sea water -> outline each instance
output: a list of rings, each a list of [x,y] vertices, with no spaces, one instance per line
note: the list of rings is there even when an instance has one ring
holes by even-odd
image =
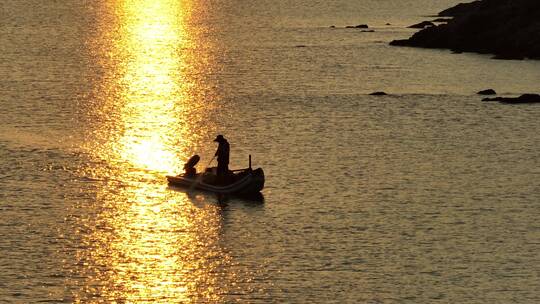
[[[540,260],[539,105],[507,105],[483,101],[475,92],[492,87],[502,96],[539,92],[540,61],[498,61],[485,54],[453,54],[449,51],[391,47],[388,42],[410,36],[415,31],[405,28],[459,2],[450,0],[274,1],[159,0],[37,1],[4,1],[0,29],[0,301],[20,303],[52,302],[115,303],[539,303]],[[181,173],[183,162],[196,153],[202,158],[197,170],[204,170],[215,152],[214,136],[222,133],[231,143],[231,168],[245,168],[251,154],[254,167],[263,167],[266,177],[263,202],[232,198],[220,201],[212,194],[168,188],[164,175]],[[367,23],[369,30],[345,27]],[[386,91],[386,96],[369,96],[369,92]]]

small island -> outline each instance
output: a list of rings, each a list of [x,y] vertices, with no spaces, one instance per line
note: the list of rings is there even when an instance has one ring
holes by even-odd
[[[408,39],[402,40],[394,40],[389,44],[397,46],[404,46],[452,49],[455,53],[468,52],[494,54],[496,59],[540,59],[540,1],[536,0],[480,0],[469,3],[462,3],[439,13],[439,17],[452,17],[448,22],[424,28]]]

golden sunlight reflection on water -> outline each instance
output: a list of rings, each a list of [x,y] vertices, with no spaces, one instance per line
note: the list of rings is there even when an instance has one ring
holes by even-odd
[[[191,76],[203,71],[194,71],[189,69],[211,69],[212,62],[199,52],[195,53],[193,44],[196,39],[185,22],[189,17],[191,1],[155,0],[127,0],[115,2],[107,8],[114,9],[116,23],[101,22],[98,36],[89,44],[94,57],[105,70],[106,75],[96,85],[93,115],[99,122],[90,133],[94,136],[86,144],[95,157],[108,164],[100,169],[92,168],[93,176],[106,182],[97,192],[95,206],[78,206],[86,210],[78,221],[78,232],[85,246],[77,254],[80,276],[84,281],[74,295],[74,300],[85,302],[100,298],[123,302],[178,302],[219,301],[229,283],[237,275],[220,269],[232,262],[220,243],[222,211],[216,204],[195,205],[200,199],[166,189],[164,177],[165,173],[176,173],[193,150],[214,130],[199,121],[212,106],[193,94],[194,87],[204,90],[200,81]],[[193,64],[202,59],[205,64]]]
[[[118,144],[118,154],[126,161],[136,166],[151,170],[172,171],[179,166],[175,153],[169,149],[166,141],[170,136],[171,125],[180,124],[174,113],[174,107],[176,99],[175,93],[178,89],[179,85],[174,76],[179,69],[178,59],[175,52],[177,45],[182,43],[181,39],[184,29],[177,27],[175,12],[181,12],[177,2],[171,1],[126,1],[123,6],[126,20],[124,47],[131,56],[127,62],[123,83],[127,84],[123,93],[126,101],[120,116],[127,127]],[[184,137],[181,143],[190,144]]]

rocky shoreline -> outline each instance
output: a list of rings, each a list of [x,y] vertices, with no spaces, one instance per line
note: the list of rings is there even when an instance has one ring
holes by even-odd
[[[540,59],[540,0],[481,0],[468,3],[463,3],[438,13],[440,17],[454,17],[449,20],[440,24],[429,25],[418,32],[408,39],[402,40],[394,40],[389,44],[397,46],[403,46],[450,49],[457,53],[466,52],[472,52],[490,54],[494,54],[496,59]]]

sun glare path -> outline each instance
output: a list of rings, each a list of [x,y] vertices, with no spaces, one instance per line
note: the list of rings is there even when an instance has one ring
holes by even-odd
[[[218,300],[220,296],[219,272],[215,270],[228,261],[219,243],[221,225],[220,208],[210,205],[198,208],[185,196],[165,189],[164,173],[177,172],[191,147],[204,126],[195,126],[193,120],[206,110],[200,104],[192,105],[196,98],[192,95],[199,90],[193,77],[208,66],[195,64],[206,54],[193,52],[193,30],[185,25],[193,1],[161,0],[119,0],[112,2],[116,24],[102,23],[102,32],[93,45],[98,58],[111,77],[103,77],[102,91],[97,96],[106,96],[103,106],[96,110],[106,121],[96,133],[108,139],[103,145],[93,150],[109,162],[103,175],[109,175],[112,181],[97,194],[98,210],[96,216],[81,224],[93,230],[86,241],[95,249],[80,251],[80,259],[94,261],[81,269],[90,278],[83,291],[74,297],[84,301],[89,291],[101,294],[112,302],[147,303],[183,303]],[[93,290],[95,282],[100,282],[98,290]]]
[[[182,12],[179,1],[137,1],[131,0],[124,3],[125,16],[128,21],[126,28],[125,47],[130,55],[123,81],[126,85],[125,94],[126,103],[121,115],[126,125],[126,131],[120,139],[118,147],[120,156],[134,166],[153,171],[172,172],[179,167],[177,156],[168,144],[171,136],[171,124],[178,124],[178,119],[175,115],[175,103],[179,97],[180,86],[176,77],[181,78],[179,61],[176,52],[177,46],[183,43],[182,37],[186,34],[177,19],[183,17],[177,14]]]

